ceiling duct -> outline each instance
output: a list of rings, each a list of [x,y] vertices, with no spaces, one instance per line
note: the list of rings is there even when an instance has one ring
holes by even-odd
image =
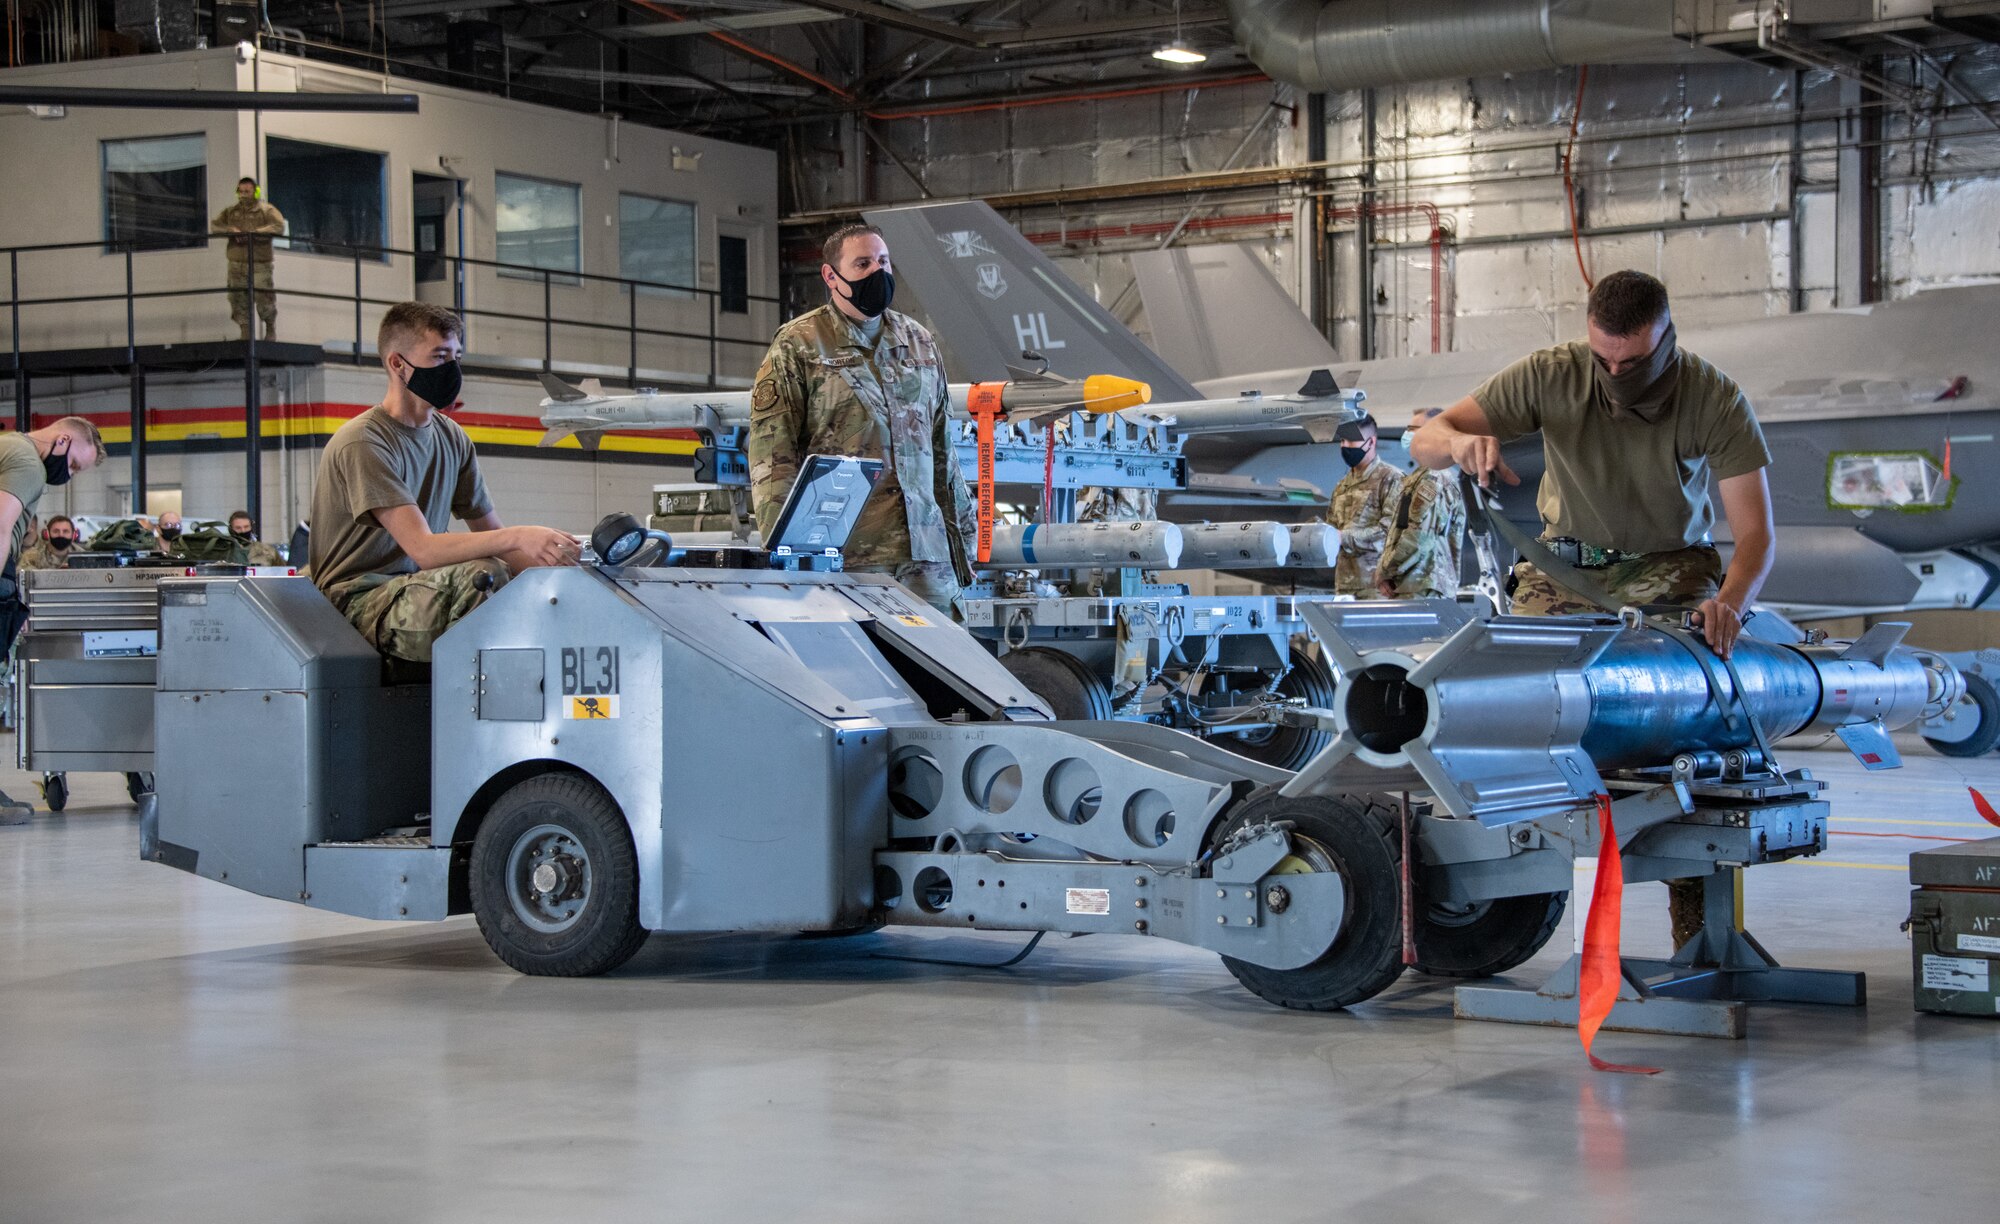
[[[1317,92],[1537,70],[1589,63],[1673,62],[1716,59],[1717,54],[1676,36],[1678,3],[1662,0],[1396,0],[1226,0],[1233,37],[1255,63],[1273,78]]]

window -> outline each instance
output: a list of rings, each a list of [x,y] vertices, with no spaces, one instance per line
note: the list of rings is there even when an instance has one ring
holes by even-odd
[[[386,246],[385,189],[386,158],[385,154],[275,137],[267,139],[267,198],[286,219],[289,245],[292,250],[352,257],[352,247],[366,248],[370,258],[387,259],[372,249]]]
[[[740,236],[722,235],[718,237],[719,295],[719,310],[723,313],[747,314],[749,309],[749,286],[747,252],[747,240]]]
[[[576,185],[504,173],[495,173],[496,259],[501,263],[573,273],[580,272],[580,188]],[[501,275],[541,278],[529,272],[503,269]],[[579,283],[574,276],[553,278],[569,285]]]
[[[690,298],[696,282],[695,255],[695,210],[692,204],[631,194],[620,194],[620,276],[631,279],[678,287],[674,289],[641,288],[643,292]]]
[[[112,248],[159,249],[204,245],[209,228],[204,134],[186,135],[101,142],[106,244]]]

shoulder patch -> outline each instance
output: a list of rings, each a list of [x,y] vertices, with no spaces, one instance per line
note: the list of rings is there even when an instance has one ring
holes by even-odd
[[[758,382],[753,390],[751,403],[753,408],[759,410],[766,409],[774,405],[778,398],[778,389],[775,379],[767,378]]]

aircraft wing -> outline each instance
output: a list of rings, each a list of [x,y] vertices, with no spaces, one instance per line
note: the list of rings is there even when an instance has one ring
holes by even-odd
[[[1054,372],[1078,378],[1091,373],[1115,375],[1150,383],[1155,404],[1205,399],[1187,379],[1160,358],[985,203],[976,201],[864,210],[864,219],[883,230],[900,286],[913,290],[938,338],[952,356],[952,378],[977,381],[1008,379],[1010,366],[1021,366],[1023,349],[1041,354]]]

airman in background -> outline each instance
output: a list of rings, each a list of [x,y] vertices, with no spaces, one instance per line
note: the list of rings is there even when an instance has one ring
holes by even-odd
[[[1403,473],[1378,456],[1376,422],[1369,416],[1341,424],[1335,434],[1348,470],[1332,491],[1327,521],[1341,532],[1335,570],[1335,592],[1363,599],[1377,598],[1375,577],[1395,507],[1395,497]]]

